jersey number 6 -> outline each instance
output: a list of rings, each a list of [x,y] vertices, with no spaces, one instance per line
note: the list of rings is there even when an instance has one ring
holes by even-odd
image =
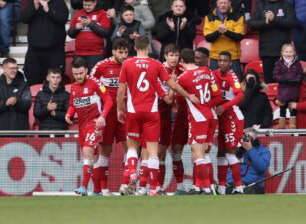
[[[138,88],[140,92],[146,92],[149,88],[150,85],[148,80],[146,79],[145,78],[145,77],[147,73],[144,71],[143,73],[142,71],[138,79],[137,84],[137,88]]]

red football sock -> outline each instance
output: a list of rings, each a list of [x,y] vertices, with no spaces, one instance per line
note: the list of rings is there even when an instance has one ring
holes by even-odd
[[[234,164],[230,165],[230,166],[232,173],[234,184],[237,188],[237,186],[241,186],[242,184],[240,170],[240,164],[238,163],[236,164]]]
[[[125,165],[123,172],[123,178],[122,183],[128,185],[130,182],[130,177],[129,170],[127,165]]]
[[[92,167],[88,165],[83,165],[83,175],[82,186],[87,189],[88,188],[88,184],[90,180],[92,173]]]
[[[196,178],[197,186],[201,188],[208,188],[210,187],[210,183],[209,166],[208,164],[203,164],[203,163],[199,161],[196,166],[197,166]]]
[[[165,174],[165,164],[161,164],[160,162],[159,169],[159,182],[160,186],[163,186],[164,182]]]
[[[129,172],[130,175],[134,173],[136,173],[138,160],[136,157],[131,157],[130,159],[129,157],[127,161]]]
[[[109,168],[107,167],[101,167],[101,171],[102,170],[100,183],[101,189],[108,189],[108,176]]]
[[[197,172],[197,167],[195,163],[193,163],[193,185],[197,186],[197,178],[196,180]]]
[[[156,188],[160,186],[159,181],[159,169],[151,169],[153,168],[149,169],[149,179],[148,177],[149,181],[150,187],[151,190],[155,190]]]
[[[101,191],[101,187],[100,183],[102,175],[102,167],[97,167],[99,168],[94,168],[93,170],[92,181],[93,179],[94,191],[96,193],[100,193]]]
[[[224,186],[226,185],[226,181],[228,166],[226,165],[227,166],[222,166],[218,165],[218,177],[219,185]]]
[[[146,187],[148,178],[149,171],[147,165],[143,165],[140,167],[140,171],[139,174],[140,172],[139,181],[139,187]]]
[[[173,171],[176,181],[177,184],[182,183],[184,178],[184,169],[183,165],[182,160],[178,160],[180,161],[173,161]]]

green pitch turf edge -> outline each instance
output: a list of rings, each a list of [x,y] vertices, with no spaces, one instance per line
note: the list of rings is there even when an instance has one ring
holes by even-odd
[[[94,197],[4,197],[0,198],[0,224],[118,224],[199,224],[244,224],[306,224],[306,195],[271,195],[249,196],[243,195],[241,196],[228,196],[224,197],[216,196],[184,196],[162,197]]]

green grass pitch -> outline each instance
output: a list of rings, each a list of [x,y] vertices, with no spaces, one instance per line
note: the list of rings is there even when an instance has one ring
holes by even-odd
[[[0,198],[0,224],[118,224],[191,224],[254,224],[306,224],[306,195],[273,195],[251,196],[243,195],[241,196],[229,196],[225,197],[213,196],[187,196],[151,197],[44,197],[6,197]]]

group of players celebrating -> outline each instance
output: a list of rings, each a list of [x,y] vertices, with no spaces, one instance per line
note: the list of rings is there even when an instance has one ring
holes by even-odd
[[[219,69],[212,72],[207,66],[200,66],[195,64],[195,52],[190,49],[179,50],[176,46],[171,44],[165,47],[164,52],[165,61],[163,64],[156,60],[149,57],[150,40],[142,36],[135,40],[135,49],[138,54],[134,57],[128,57],[128,43],[123,39],[116,39],[112,46],[112,57],[97,63],[89,76],[86,62],[81,58],[75,58],[72,63],[72,71],[75,81],[71,88],[70,104],[66,117],[67,123],[72,123],[73,117],[77,114],[79,125],[79,138],[83,163],[82,184],[75,192],[81,195],[87,195],[87,188],[91,178],[94,186],[94,195],[111,196],[107,186],[109,159],[114,141],[121,144],[125,150],[123,178],[120,193],[124,195],[129,194],[154,196],[164,194],[163,184],[165,173],[165,159],[166,151],[170,150],[173,162],[173,171],[177,186],[176,194],[225,194],[228,168],[231,169],[234,181],[234,188],[233,193],[243,193],[243,185],[241,179],[239,161],[235,154],[237,148],[243,135],[244,119],[242,114],[236,105],[243,99],[243,93],[238,79],[231,69],[231,55],[227,52],[221,52],[218,59]],[[193,166],[193,189],[185,189],[183,184],[184,174],[182,155],[183,147],[187,144],[191,145]],[[209,154],[215,132],[218,127],[218,185],[216,189],[213,175],[213,168]]]

